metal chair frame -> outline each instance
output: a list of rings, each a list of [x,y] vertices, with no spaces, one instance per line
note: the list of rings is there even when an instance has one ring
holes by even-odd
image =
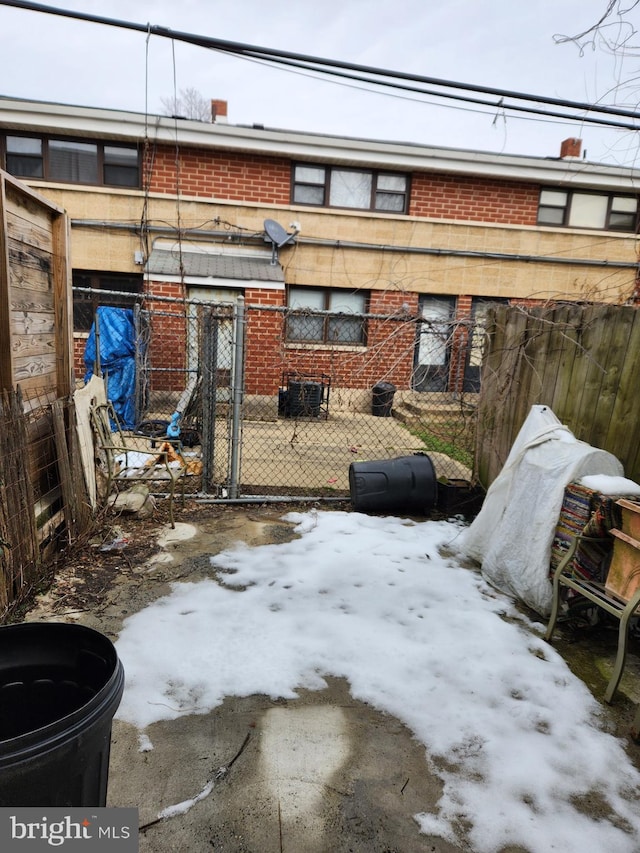
[[[600,542],[605,540],[579,535],[573,539],[567,552],[555,570],[553,581],[553,593],[551,614],[544,638],[551,643],[559,613],[561,601],[561,587],[572,589],[619,620],[618,643],[616,661],[604,697],[605,702],[611,703],[622,676],[627,654],[629,621],[633,615],[638,615],[637,611],[640,607],[640,588],[627,602],[617,598],[606,591],[604,585],[572,574],[571,565],[580,542]],[[640,728],[640,710],[639,708],[637,721],[634,725]]]
[[[154,447],[145,448],[145,438],[138,436],[127,436],[121,426],[112,404],[109,400],[107,403],[94,404],[90,411],[91,421],[95,437],[97,462],[106,480],[106,490],[107,502],[112,492],[115,492],[114,502],[119,493],[137,482],[145,483],[153,494],[166,494],[169,501],[169,511],[171,527],[175,529],[174,503],[177,485],[180,485],[183,508],[185,501],[185,480],[187,469],[182,453],[182,449],[179,441],[171,441],[172,449],[182,462],[178,467],[171,465],[170,450]],[[129,455],[134,453],[148,458],[143,466],[129,464]],[[166,487],[166,491],[157,488],[161,482]]]

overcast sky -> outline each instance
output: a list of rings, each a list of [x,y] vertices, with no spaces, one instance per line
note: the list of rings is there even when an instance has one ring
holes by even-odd
[[[0,95],[153,113],[165,112],[161,100],[189,87],[206,97],[228,100],[229,122],[316,132],[520,154],[557,157],[562,139],[581,136],[589,159],[634,166],[639,158],[637,133],[507,116],[490,109],[481,113],[418,101],[412,96],[375,94],[159,37],[2,5],[0,1]],[[615,99],[634,105],[638,98],[633,82],[640,68],[639,54],[630,51],[624,61],[598,46],[581,53],[573,43],[556,44],[554,34],[574,36],[595,24],[607,7],[607,0],[453,0],[444,3],[433,0],[245,0],[136,0],[62,0],[47,5],[137,23],[422,75],[571,100],[610,103]],[[640,6],[625,17],[640,26]]]

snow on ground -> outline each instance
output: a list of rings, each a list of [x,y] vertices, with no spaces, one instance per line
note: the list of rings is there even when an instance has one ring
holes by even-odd
[[[599,727],[599,704],[540,635],[543,628],[520,615],[511,601],[488,586],[478,572],[464,566],[459,545],[464,528],[456,523],[372,517],[357,513],[327,511],[288,514],[300,537],[291,542],[251,548],[242,543],[212,558],[221,582],[175,583],[171,594],[127,619],[116,646],[128,677],[118,716],[144,729],[152,723],[187,713],[206,713],[226,697],[259,694],[294,699],[297,688],[323,689],[325,674],[349,679],[353,696],[401,719],[425,746],[431,769],[443,779],[444,791],[437,813],[415,816],[423,831],[455,841],[460,821],[470,825],[468,840],[475,853],[493,853],[507,845],[520,845],[532,853],[584,853],[585,849],[621,853],[636,853],[640,848],[640,775],[629,761],[621,742]],[[579,810],[575,804],[595,801],[605,808]]]

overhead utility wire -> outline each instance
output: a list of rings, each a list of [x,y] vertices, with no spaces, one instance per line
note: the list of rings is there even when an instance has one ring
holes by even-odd
[[[626,122],[620,122],[605,118],[598,118],[590,116],[574,116],[565,112],[525,106],[505,104],[502,99],[498,101],[472,97],[468,95],[438,92],[407,84],[399,83],[387,83],[364,76],[335,70],[319,69],[299,61],[280,59],[278,64],[290,67],[314,71],[349,80],[368,83],[375,85],[386,85],[399,90],[421,94],[432,97],[436,97],[489,107],[495,109],[503,109],[546,117],[550,117],[630,130],[640,130],[640,124],[633,124]],[[268,62],[274,60],[266,60],[259,57],[251,57]],[[636,118],[640,119],[640,114],[636,114]]]
[[[496,96],[502,100],[497,102],[474,101],[489,106],[572,119],[635,130],[640,126],[611,122],[584,116],[575,117],[521,106],[509,105],[502,102],[505,98],[612,116],[629,118],[637,120],[640,116],[637,111],[610,106],[593,104],[447,80],[324,58],[177,31],[157,25],[142,24],[35,3],[24,0],[0,0],[0,5],[18,8],[142,32],[232,54],[283,64],[290,64],[309,69],[334,74],[336,69],[398,80],[406,80],[439,87]],[[422,93],[438,97],[459,99],[474,102],[471,98],[451,95],[446,92],[427,92]],[[384,79],[357,78],[382,86],[399,86]]]
[[[475,102],[467,96],[457,96],[462,103],[470,103],[468,108],[455,104],[441,103],[423,98],[413,97],[409,94],[403,95],[404,88],[390,84],[389,88],[398,89],[394,92],[377,92],[373,89],[366,86],[361,86],[348,82],[351,78],[356,82],[369,83],[374,86],[380,85],[377,81],[364,78],[350,77],[340,75],[338,80],[332,82],[339,86],[370,94],[379,94],[385,97],[408,101],[412,103],[439,107],[441,109],[449,109],[486,116],[495,114],[496,110],[501,110],[505,107],[502,103],[494,101],[489,102],[488,109],[476,109],[471,105]],[[548,112],[540,110],[541,117],[533,120],[543,123],[567,125],[589,121],[584,116],[567,115],[558,119]],[[285,72],[295,74],[313,80],[323,82],[322,77],[330,73],[322,69],[313,69],[302,66],[297,71],[290,63]],[[432,93],[428,90],[416,88],[416,93],[437,98],[449,98],[454,99],[456,96],[439,93]],[[243,56],[246,61],[253,62],[262,67],[273,68],[273,63],[269,60]],[[640,125],[633,125],[621,124],[622,128],[629,130],[640,129]],[[512,120],[528,120],[526,115],[511,115]],[[612,122],[605,119],[600,120],[592,119],[593,123],[602,121],[607,127],[612,127]]]

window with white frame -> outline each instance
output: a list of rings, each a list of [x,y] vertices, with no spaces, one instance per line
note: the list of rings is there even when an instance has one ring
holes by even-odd
[[[290,342],[353,345],[362,345],[365,341],[365,315],[367,308],[367,296],[366,292],[306,287],[290,287],[288,293],[288,302],[289,312],[286,325],[286,339]]]
[[[305,164],[298,164],[294,166],[293,180],[292,201],[297,204],[383,211],[402,213],[407,213],[409,180],[408,174],[361,169],[353,169]]]
[[[620,194],[600,193],[544,188],[540,194],[538,214],[538,224],[580,228],[602,229],[635,233],[637,227],[638,211],[638,196]]]

